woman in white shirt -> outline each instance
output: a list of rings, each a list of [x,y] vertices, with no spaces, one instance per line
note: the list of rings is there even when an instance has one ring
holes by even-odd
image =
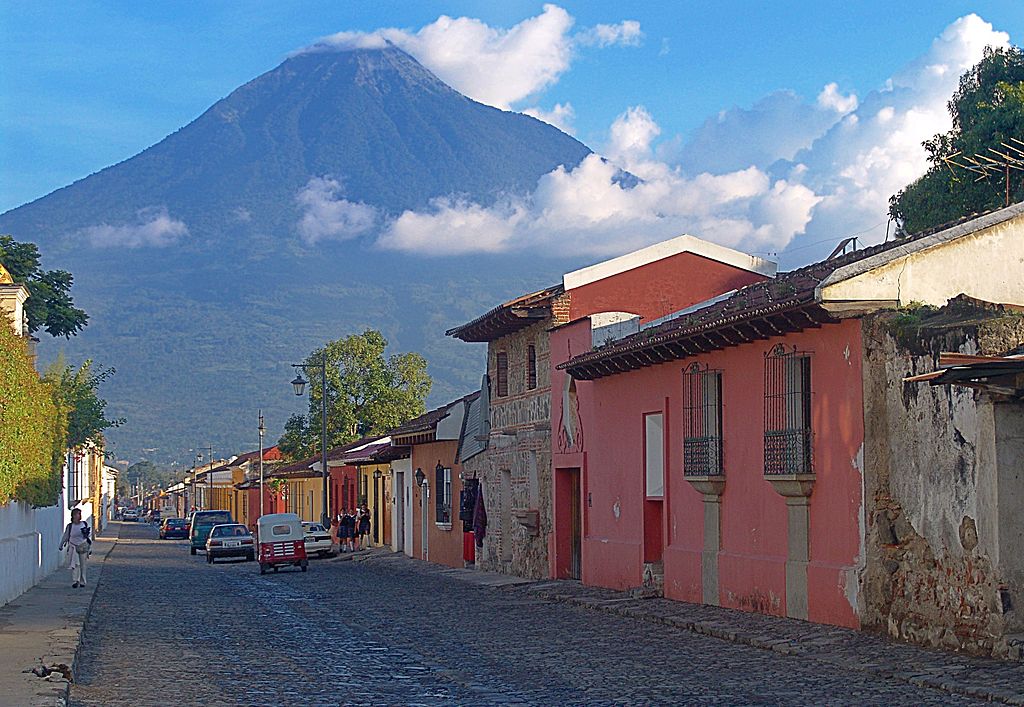
[[[81,520],[82,513],[80,508],[72,509],[71,522],[66,526],[59,549],[63,550],[67,545],[70,558],[69,566],[71,570],[73,583],[72,587],[86,586],[86,561],[91,551],[91,539],[89,526]]]

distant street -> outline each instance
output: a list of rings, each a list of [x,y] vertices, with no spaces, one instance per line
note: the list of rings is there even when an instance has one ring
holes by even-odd
[[[157,540],[153,527],[128,524],[107,563],[94,610],[86,627],[79,683],[72,688],[71,705],[215,704],[318,705],[358,703],[394,704],[623,703],[779,704],[967,704],[948,695],[850,671],[826,670],[798,659],[665,627],[531,598],[516,590],[472,586],[443,575],[432,566],[409,563],[314,561],[308,573],[286,572],[259,577],[255,563],[224,562],[209,567],[202,556],[190,557],[182,542]]]

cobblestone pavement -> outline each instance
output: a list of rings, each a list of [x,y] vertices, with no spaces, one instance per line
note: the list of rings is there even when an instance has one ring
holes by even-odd
[[[71,705],[267,704],[272,705],[394,704],[652,704],[969,704],[967,699],[833,665],[824,670],[820,664],[675,628],[546,600],[526,592],[478,586],[459,581],[418,563],[313,561],[308,571],[259,575],[255,563],[225,562],[209,566],[202,556],[191,557],[183,543],[157,541],[152,527],[125,525],[121,539],[107,561],[92,614],[86,626],[77,683],[71,690]]]

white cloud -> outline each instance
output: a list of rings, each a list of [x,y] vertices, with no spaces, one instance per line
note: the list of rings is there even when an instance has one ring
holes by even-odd
[[[859,101],[854,93],[845,96],[840,93],[836,81],[826,85],[817,97],[816,102],[819,108],[833,111],[841,115],[844,115],[856,109]]]
[[[101,248],[110,247],[130,248],[149,247],[164,247],[172,245],[189,232],[185,223],[169,216],[166,207],[139,210],[136,223],[115,225],[105,223],[88,227],[79,231],[92,246]]]
[[[591,28],[582,31],[576,35],[576,41],[585,46],[595,45],[602,48],[615,45],[624,46],[638,46],[642,43],[644,36],[639,22],[634,20],[626,20],[616,24],[598,24]]]
[[[522,112],[545,122],[558,128],[564,132],[571,135],[574,134],[574,129],[572,124],[575,117],[575,111],[571,103],[568,102],[564,103],[556,103],[550,111],[546,111],[538,107],[525,108]]]
[[[578,46],[636,45],[642,38],[639,22],[627,20],[615,25],[598,25],[571,36],[574,19],[565,9],[553,4],[545,4],[541,13],[506,29],[493,27],[478,19],[466,17],[453,18],[445,15],[416,31],[388,27],[368,33],[358,32],[342,32],[322,38],[303,51],[318,51],[384,47],[389,42],[409,53],[446,83],[475,100],[507,110],[555,84],[570,67]]]
[[[309,180],[305,187],[298,192],[296,199],[303,214],[297,226],[300,235],[309,243],[325,240],[347,240],[371,231],[377,223],[377,210],[368,204],[351,202],[343,198],[341,185],[336,180],[324,177],[314,177]]]

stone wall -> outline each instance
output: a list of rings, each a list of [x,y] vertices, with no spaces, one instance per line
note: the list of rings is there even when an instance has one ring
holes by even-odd
[[[488,519],[488,529],[483,548],[477,550],[477,564],[479,568],[533,578],[548,577],[548,538],[552,528],[552,500],[550,385],[550,354],[548,328],[554,323],[549,319],[490,343],[488,349],[488,372],[491,383],[490,412],[491,431],[487,451],[467,461],[463,470],[481,479]],[[508,397],[498,397],[496,393],[496,362],[498,351],[508,354]],[[536,388],[527,390],[527,347],[532,344],[536,349]]]
[[[1024,610],[1024,587],[1014,577],[1016,560],[1006,554],[1014,544],[1018,559],[1024,547],[1006,532],[1010,511],[999,514],[999,495],[1020,494],[1021,474],[998,463],[999,449],[1008,443],[996,433],[997,419],[1004,428],[1024,416],[1024,405],[994,403],[986,393],[958,386],[903,383],[904,377],[935,370],[939,352],[1001,354],[1024,342],[1024,318],[1002,312],[952,305],[924,316],[906,312],[877,315],[864,319],[865,504],[867,524],[859,606],[862,627],[920,644],[1002,657],[1020,657],[1020,648],[1013,635],[1019,624],[1017,615]]]

